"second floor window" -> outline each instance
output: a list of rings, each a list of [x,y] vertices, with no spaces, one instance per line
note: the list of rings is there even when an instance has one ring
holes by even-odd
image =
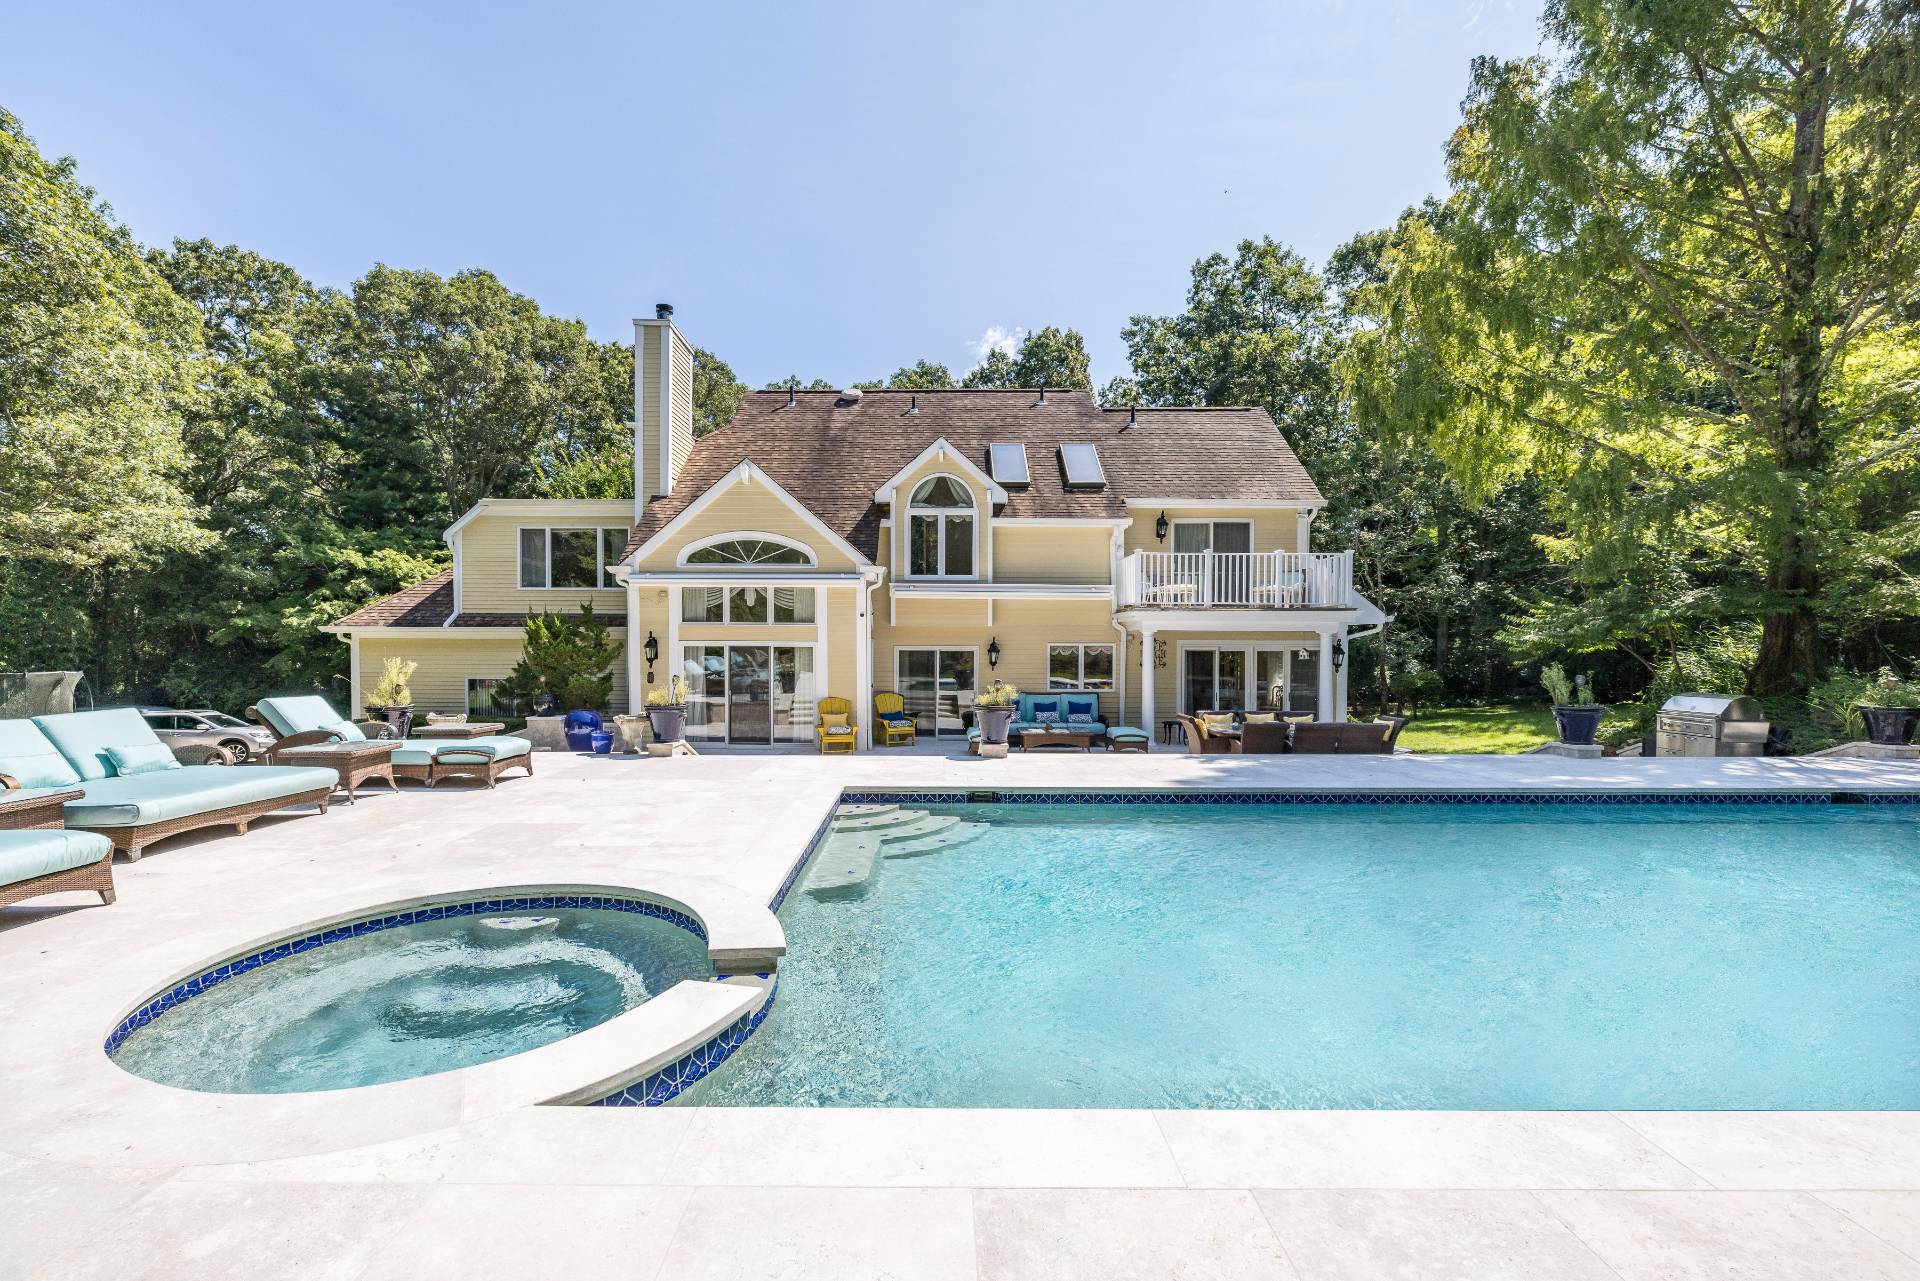
[[[976,571],[975,543],[977,528],[972,493],[952,476],[940,475],[927,480],[914,490],[909,504],[908,525],[908,575],[916,577],[973,577]]]
[[[523,588],[604,588],[617,586],[613,576],[630,533],[626,527],[581,528],[577,527],[522,527],[519,532],[519,585]]]
[[[766,624],[806,624],[815,622],[815,590],[811,587],[754,584],[737,586],[691,586],[682,588],[682,621],[689,623]]]

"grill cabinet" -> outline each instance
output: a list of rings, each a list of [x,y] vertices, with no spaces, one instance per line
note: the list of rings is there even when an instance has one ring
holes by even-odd
[[[1669,699],[1656,716],[1656,755],[1661,756],[1763,756],[1770,726],[1760,701],[1749,696],[1726,696],[1686,692]]]

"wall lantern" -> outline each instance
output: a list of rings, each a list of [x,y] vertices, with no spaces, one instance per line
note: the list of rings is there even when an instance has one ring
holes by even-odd
[[[1158,542],[1165,543],[1170,527],[1169,521],[1165,511],[1162,511],[1156,520],[1154,528]]]
[[[653,679],[653,668],[659,654],[659,643],[655,634],[650,632],[644,644],[643,651],[648,668],[646,680],[650,683]]]
[[[996,638],[990,640],[986,653],[987,660],[990,668],[996,668],[1000,658],[1001,651]]]
[[[1331,660],[1333,669],[1337,672],[1342,668],[1345,656],[1345,648],[1343,639],[1336,637],[1333,642],[1331,649]]]

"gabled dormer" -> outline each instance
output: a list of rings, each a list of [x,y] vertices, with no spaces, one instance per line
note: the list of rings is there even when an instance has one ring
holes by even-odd
[[[875,490],[874,501],[886,508],[890,535],[888,562],[897,580],[990,580],[992,576],[992,541],[994,512],[1008,502],[1008,490],[945,438],[938,438]]]

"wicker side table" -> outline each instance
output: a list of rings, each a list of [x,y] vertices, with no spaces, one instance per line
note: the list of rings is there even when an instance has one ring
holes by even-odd
[[[76,787],[26,796],[11,788],[0,785],[0,830],[55,829],[64,827],[64,804],[84,798],[84,792]]]
[[[392,755],[403,745],[398,739],[337,742],[289,749],[278,754],[270,763],[307,765],[334,770],[339,777],[339,788],[345,791],[350,804],[355,802],[355,786],[374,778],[384,779],[392,790],[397,790]]]

